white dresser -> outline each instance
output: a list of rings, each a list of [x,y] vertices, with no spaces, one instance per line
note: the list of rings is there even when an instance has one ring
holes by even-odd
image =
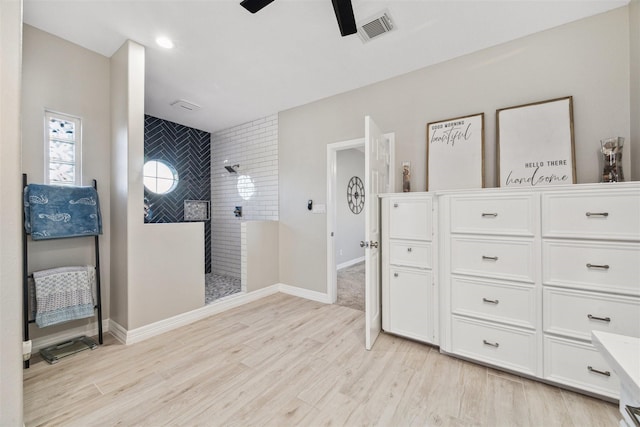
[[[387,332],[424,342],[438,344],[437,330],[437,297],[434,272],[435,258],[434,249],[436,245],[433,229],[433,197],[427,193],[402,193],[381,196],[382,216],[382,329]]]
[[[620,387],[618,378],[610,365],[591,343],[591,331],[604,331],[619,334],[640,337],[640,190],[609,185],[581,191],[568,191],[546,192],[541,195],[542,218],[544,361],[544,378],[556,382],[612,397],[618,397]]]
[[[446,312],[449,316],[447,323],[447,338],[442,346],[451,353],[535,376],[541,372],[538,336],[540,304],[540,262],[539,201],[535,194],[521,193],[474,192],[441,197],[441,222],[444,226],[441,243],[441,249],[448,301]]]
[[[591,343],[591,330],[597,330],[640,337],[640,185],[636,182],[518,190],[492,189],[438,194],[441,271],[440,279],[441,349],[449,353],[608,397],[618,397],[619,384],[615,373]]]

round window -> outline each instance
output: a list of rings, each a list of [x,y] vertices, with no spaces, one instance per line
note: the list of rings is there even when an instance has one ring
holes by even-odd
[[[143,178],[144,186],[150,191],[157,194],[165,194],[174,190],[178,182],[178,173],[172,166],[162,161],[156,160],[151,160],[144,163],[143,174]]]

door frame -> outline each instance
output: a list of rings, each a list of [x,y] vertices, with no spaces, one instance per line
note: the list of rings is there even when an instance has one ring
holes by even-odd
[[[350,149],[364,147],[365,143],[364,138],[365,137],[327,144],[327,211],[327,292],[329,303],[334,304],[337,300],[337,267],[335,257],[335,233],[337,221],[336,203],[337,191],[337,152]],[[393,166],[395,163],[395,132],[383,134],[389,141],[391,169],[389,175],[389,187],[395,191],[395,182],[396,180]],[[369,173],[365,169],[364,173]]]

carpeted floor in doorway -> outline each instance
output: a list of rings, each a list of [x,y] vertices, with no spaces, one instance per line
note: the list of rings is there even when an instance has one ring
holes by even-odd
[[[337,271],[337,304],[359,310],[364,312],[365,306],[364,292],[365,286],[365,263],[361,262],[352,266]]]

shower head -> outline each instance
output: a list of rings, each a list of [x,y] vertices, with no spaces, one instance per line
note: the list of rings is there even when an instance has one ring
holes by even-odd
[[[226,170],[230,173],[237,173],[236,168],[240,167],[239,166],[239,164],[236,164],[232,166],[224,166]]]

